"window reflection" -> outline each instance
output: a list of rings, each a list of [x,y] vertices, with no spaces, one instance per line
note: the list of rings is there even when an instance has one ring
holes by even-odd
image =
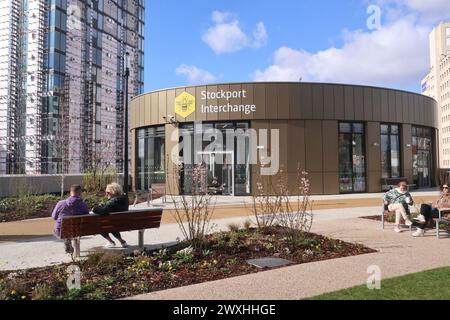
[[[339,173],[340,191],[341,193],[364,192],[366,191],[366,179],[365,156],[365,137],[364,124],[360,123],[340,123],[339,140]]]
[[[381,124],[381,158],[382,174],[382,178],[399,178],[401,175],[401,160],[400,139],[400,135],[399,137],[400,130],[398,125],[390,124]]]

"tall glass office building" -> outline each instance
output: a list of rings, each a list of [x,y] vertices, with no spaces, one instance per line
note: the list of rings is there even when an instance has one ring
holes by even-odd
[[[25,174],[80,173],[95,169],[115,168],[118,172],[122,170],[124,147],[130,145],[124,141],[124,58],[126,53],[130,53],[129,99],[143,92],[144,62],[144,0],[0,0],[0,27],[8,32],[0,36],[0,174]]]

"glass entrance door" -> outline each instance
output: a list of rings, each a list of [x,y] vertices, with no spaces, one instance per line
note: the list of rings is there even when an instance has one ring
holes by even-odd
[[[201,156],[203,161],[206,165],[207,170],[204,182],[208,193],[218,195],[234,196],[234,152],[199,152],[198,155]]]
[[[431,168],[431,161],[430,152],[428,151],[419,151],[418,156],[417,162],[418,170],[418,174],[419,188],[427,188],[431,187],[431,173],[429,168]]]

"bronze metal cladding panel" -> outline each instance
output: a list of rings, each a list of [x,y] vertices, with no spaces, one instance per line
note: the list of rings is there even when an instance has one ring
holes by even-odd
[[[323,168],[324,172],[334,173],[338,173],[339,169],[338,156],[339,153],[338,148],[338,121],[332,120],[322,120],[323,138]]]
[[[381,151],[380,147],[381,141],[381,130],[379,122],[368,122],[366,128],[367,128],[366,141],[366,153],[367,169],[368,173],[367,178],[367,192],[381,192]],[[379,144],[376,146],[373,144],[375,143]]]
[[[278,93],[277,86],[272,84],[273,85],[270,85],[266,86],[266,113],[267,119],[277,119],[278,117],[278,112],[277,114],[278,106],[278,96],[277,98]]]
[[[382,89],[381,90],[381,121],[384,122],[389,122],[390,119],[389,114],[389,107],[388,90]]]
[[[376,121],[381,121],[381,90],[379,89],[374,89],[372,90],[373,100],[373,120]]]
[[[137,112],[139,105],[139,99],[141,98],[138,98],[131,101],[130,104],[131,118],[130,116],[131,122],[131,127],[129,128],[133,129],[137,127]]]
[[[337,172],[325,172],[323,175],[323,185],[324,187],[323,194],[330,195],[338,194],[340,193],[339,182],[339,173]]]
[[[424,105],[425,113],[424,111],[425,119],[425,124],[428,126],[434,126],[432,119],[432,107],[429,100],[430,99],[422,98],[424,101]]]
[[[323,172],[323,152],[322,129],[322,120],[306,120],[305,125],[306,165],[306,170],[309,172]]]
[[[413,177],[413,160],[412,147],[408,147],[405,145],[411,145],[412,143],[412,126],[405,123],[402,127],[402,132],[401,130],[402,137],[402,141],[401,139],[403,153],[402,158],[402,163],[403,175],[408,178],[408,180],[411,184]]]
[[[332,85],[324,85],[324,115],[323,119],[335,119],[335,108],[334,104],[335,100],[334,95],[334,89]]]
[[[376,122],[368,122],[367,125],[366,146],[367,152],[367,167],[368,171],[381,171],[381,151],[380,147],[381,143],[381,132],[380,123]],[[373,146],[376,142],[377,146]]]
[[[242,112],[233,112],[229,114],[229,119],[234,120],[241,120],[244,113]],[[233,105],[241,105],[242,103],[242,96],[239,98],[234,98],[230,99],[230,104]],[[235,91],[242,91],[242,86],[240,85],[230,85],[230,89],[229,90],[234,92]]]
[[[395,92],[396,100],[396,120],[394,120],[398,123],[402,123],[403,121],[403,108],[402,93],[400,92]]]
[[[285,171],[283,172],[288,172],[288,148],[284,147],[288,145],[288,120],[270,120],[270,130],[279,130],[279,138],[278,147],[280,170]],[[273,142],[278,143],[275,141],[271,141],[270,133],[269,131],[270,151],[269,157],[272,157],[275,152],[276,148]]]
[[[152,123],[151,118],[153,111],[152,107],[152,103],[151,94],[146,94],[144,98],[144,107],[146,108],[144,121],[146,125],[151,125]]]
[[[167,93],[167,104],[165,110],[164,109],[165,113],[166,114],[162,115],[167,117],[170,113],[170,115],[175,115],[175,105],[176,91],[174,90],[168,90]],[[164,119],[163,120],[165,123]]]
[[[387,122],[395,122],[396,120],[396,116],[395,97],[395,92],[394,92],[387,90],[388,96],[388,117]]]
[[[186,118],[185,121],[190,122],[194,122],[196,119],[196,115],[194,111],[193,113]],[[196,93],[196,88],[192,87],[186,89],[186,92],[195,97]]]
[[[260,177],[260,155],[258,151],[257,165],[252,165],[252,191],[254,195],[257,190],[257,184],[258,180]],[[266,130],[270,129],[270,124],[268,120],[253,120],[255,121],[251,121],[251,128],[256,130],[259,135],[259,130],[266,129]],[[267,143],[259,140],[259,137],[258,139],[258,146],[264,146],[266,151],[269,147],[267,140]]]
[[[302,170],[306,169],[305,139],[305,121],[301,120],[292,120],[288,122],[288,141],[286,146],[286,150],[288,150],[288,170],[291,172],[295,172],[299,164]]]
[[[310,84],[301,84],[300,89],[301,112],[301,118],[304,119],[312,119],[313,117],[313,104],[312,89],[312,85]]]
[[[373,98],[372,89],[370,88],[364,88],[364,120],[367,121],[372,121],[374,117],[373,112]]]
[[[404,93],[402,93],[402,103],[403,119],[403,123],[410,123],[409,119],[408,106],[408,94]]]
[[[225,121],[230,120],[230,114],[228,113],[219,113],[218,116],[218,120]],[[219,92],[222,90],[226,92],[230,91],[230,86],[228,85],[219,85],[217,89],[218,93]],[[219,98],[221,99],[217,99],[219,107],[220,106],[229,104],[227,103],[229,102],[225,99]],[[230,103],[231,105],[231,100]]]
[[[181,122],[185,122],[185,118],[175,113],[175,105],[171,113],[169,113],[170,115],[175,116],[176,120],[176,121]],[[184,92],[186,92],[185,88],[177,88],[175,93],[176,97],[177,97]]]
[[[419,116],[419,124],[422,125],[425,123],[425,112],[423,104],[423,99],[420,97],[418,97]]]
[[[324,86],[322,85],[316,84],[312,86],[313,92],[313,119],[323,119],[324,117]]]
[[[339,120],[343,120],[345,119],[345,115],[344,94],[344,87],[339,85],[335,85],[337,86],[334,86],[334,97],[335,101],[334,103],[335,115],[335,119]]]
[[[355,120],[355,111],[353,87],[347,86],[345,86],[345,92],[344,96],[345,106],[345,120]]]
[[[256,105],[255,103],[254,86],[251,84],[243,84],[242,86],[242,90],[247,92],[246,93],[246,97],[242,99],[242,104],[245,105],[251,105],[255,104],[257,109],[264,106]],[[250,120],[254,118],[254,114],[253,113],[245,114],[245,111],[242,115],[242,119],[246,120]]]
[[[165,127],[166,137],[165,136],[166,150],[166,160],[167,166],[166,179],[166,183],[167,193],[170,194],[176,195],[179,193],[178,182],[179,180],[175,168],[175,164],[172,160],[172,150],[177,156],[179,151],[178,146],[178,141],[177,137],[179,136],[178,129],[171,124],[167,124]],[[174,137],[174,139],[171,138]]]
[[[145,106],[145,101],[141,100],[143,99],[138,99],[138,107],[139,111],[138,113],[139,119],[136,120],[138,120],[138,124],[141,128],[141,126],[145,126],[145,111],[146,113]]]
[[[278,119],[290,119],[290,105],[289,88],[289,84],[279,84],[278,86],[277,84],[278,90]]]
[[[296,84],[289,84],[289,88],[290,106],[290,118],[293,119],[301,119],[302,116],[301,109],[300,86]]]
[[[160,119],[159,116],[159,107],[158,103],[159,103],[158,97],[158,93],[156,92],[151,94],[151,116],[150,114],[151,120],[151,124],[154,125],[155,125],[164,121],[164,119]]]
[[[414,116],[415,118],[414,111],[414,96],[412,95],[408,95],[408,101],[407,108],[408,116],[408,120],[407,122],[411,124],[414,123]]]
[[[254,119],[267,119],[266,114],[266,84],[255,84],[254,87],[254,101],[256,105],[256,111],[254,117]]]
[[[374,171],[369,171],[367,177],[367,192],[372,193],[378,193],[382,191],[381,184],[381,171],[373,172]]]
[[[219,117],[217,113],[208,113],[207,118],[208,121],[215,121],[219,120]],[[206,103],[209,107],[211,105],[215,106],[219,104],[219,103],[218,99],[208,99],[207,98]],[[217,92],[218,90],[218,86],[207,86],[207,90],[210,92]]]
[[[206,100],[203,100],[202,93],[202,92],[206,91],[207,87],[205,86],[199,86],[201,87],[196,87],[196,95],[195,93],[196,101],[196,109],[195,113],[196,117],[196,121],[206,121],[207,119],[207,114],[203,113],[202,110],[202,106],[206,104]]]
[[[364,115],[364,88],[360,87],[354,87],[354,97],[355,105],[354,103],[355,116],[355,120],[359,121],[363,121],[365,120]]]
[[[164,121],[163,117],[165,117],[167,113],[167,91],[161,91],[160,93],[159,91],[158,102],[158,118],[160,122],[162,122]]]
[[[308,176],[310,180],[311,186],[311,194],[314,195],[320,195],[324,194],[324,178],[323,180],[324,174],[321,172],[310,172]]]

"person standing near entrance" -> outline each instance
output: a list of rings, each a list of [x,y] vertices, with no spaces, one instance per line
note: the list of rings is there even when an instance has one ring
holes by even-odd
[[[411,226],[413,224],[409,217],[407,213],[407,209],[409,205],[413,205],[414,203],[411,195],[407,189],[408,187],[406,181],[401,181],[396,188],[392,189],[385,194],[383,198],[384,204],[388,206],[388,211],[394,211],[396,214],[395,226],[394,231],[398,233],[402,232],[400,228],[400,219],[403,217],[407,226]]]
[[[78,185],[73,185],[70,189],[70,196],[68,199],[59,201],[55,207],[52,213],[52,217],[55,221],[54,232],[57,237],[60,237],[62,220],[63,218],[68,216],[87,215],[89,214],[89,208],[87,204],[83,201],[81,197],[82,193],[82,187]],[[74,250],[71,243],[71,239],[64,240],[66,253],[72,254]]]

